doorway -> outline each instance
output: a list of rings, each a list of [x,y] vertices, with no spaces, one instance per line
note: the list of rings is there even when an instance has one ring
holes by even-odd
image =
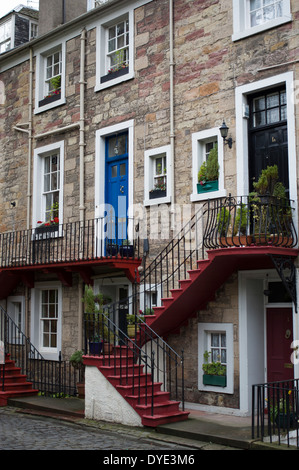
[[[128,200],[128,133],[124,132],[110,136],[106,138],[105,149],[105,159],[106,163],[105,174],[105,202],[108,209],[108,218],[109,224],[108,237],[111,242],[118,244],[123,240],[127,238],[127,222]]]
[[[291,307],[268,307],[266,311],[267,339],[267,381],[271,382],[287,380],[292,380],[294,377],[294,372],[293,365],[291,361],[291,357],[292,351],[291,346],[293,339],[293,313]]]
[[[286,90],[284,86],[278,88],[261,92],[250,97],[249,106],[250,111],[249,130],[249,191],[253,191],[253,183],[258,180],[262,170],[270,166],[277,165],[278,169],[279,179],[283,184],[289,194],[289,176],[288,153],[287,105],[286,100]]]

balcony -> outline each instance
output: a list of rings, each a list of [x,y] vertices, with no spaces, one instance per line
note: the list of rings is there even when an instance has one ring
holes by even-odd
[[[124,271],[126,276],[134,282],[137,268],[141,262],[140,244],[138,234],[134,228],[134,220],[122,218],[109,221],[104,217],[80,222],[73,222],[62,224],[44,225],[33,229],[8,232],[0,234],[0,298],[5,298],[14,287],[21,281],[30,287],[34,286],[34,272],[39,271],[53,273],[67,286],[71,285],[73,272],[78,272],[86,283],[90,283],[92,276],[99,272],[109,272]],[[131,241],[127,240],[128,234],[132,234]]]
[[[208,201],[205,207],[205,215],[203,239],[203,244],[206,249],[228,248],[250,246],[266,246],[292,248],[296,246],[298,241],[296,230],[294,224],[294,208],[289,200],[270,196],[242,196],[237,198],[230,195],[228,198],[216,199],[212,201]]]

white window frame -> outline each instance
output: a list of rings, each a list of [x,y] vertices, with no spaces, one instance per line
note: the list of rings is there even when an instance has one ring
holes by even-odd
[[[29,40],[35,39],[38,35],[38,22],[37,22],[30,20],[29,25]]]
[[[36,52],[36,77],[35,100],[35,108],[34,113],[37,114],[48,110],[66,103],[65,96],[65,52],[66,48],[65,41],[54,43],[50,48],[49,45],[43,48]],[[39,103],[47,96],[48,92],[46,73],[46,65],[47,57],[53,54],[59,50],[61,54],[61,94],[60,98],[50,103],[43,105]]]
[[[127,131],[128,133],[128,173],[129,177],[128,200],[128,208],[133,207],[134,183],[134,120],[130,120],[118,124],[100,129],[96,131],[96,141],[95,164],[95,174],[99,176],[95,179],[95,218],[102,217],[105,209],[105,148],[106,138],[111,135]],[[133,214],[127,214],[130,216]]]
[[[43,198],[44,190],[44,158],[51,155],[58,154],[60,159],[60,171],[59,194],[59,225],[63,223],[63,191],[64,169],[64,141],[63,141],[38,148],[34,150],[34,160],[33,183],[33,199],[32,222],[32,227],[34,228],[38,226],[37,221],[47,222],[44,219],[45,209],[44,196]]]
[[[234,360],[233,327],[233,323],[199,323],[198,326],[198,390],[205,391],[222,393],[233,394],[234,392]],[[227,382],[226,387],[220,387],[207,385],[203,384],[203,373],[202,366],[204,362],[204,355],[205,351],[209,350],[209,342],[210,334],[215,332],[226,333],[227,355],[226,374]]]
[[[45,282],[35,283],[34,289],[31,289],[31,340],[32,342],[45,359],[54,360],[59,360],[59,352],[61,351],[62,329],[62,287],[60,282],[54,281],[52,282]],[[57,331],[57,344],[56,348],[48,348],[42,347],[41,314],[41,294],[42,290],[47,290],[50,289],[54,289],[58,291],[58,308]]]
[[[293,20],[292,19],[290,4],[290,0],[283,0],[283,12],[282,17],[276,18],[259,25],[251,27],[250,25],[249,10],[249,0],[233,0],[233,31],[232,40],[236,41],[241,39],[267,30],[281,25]]]
[[[193,202],[222,197],[226,197],[226,191],[224,188],[224,167],[223,158],[224,148],[223,139],[218,128],[213,128],[197,132],[192,134],[192,193],[189,198]],[[198,172],[202,163],[206,160],[205,147],[206,143],[210,142],[216,140],[217,140],[218,152],[219,175],[218,186],[218,190],[199,194],[197,194]]]
[[[0,24],[0,29],[2,26],[5,30],[5,25],[9,25],[10,23],[10,28],[9,35],[4,38],[3,41],[0,42],[0,53],[3,53],[13,48],[14,46],[14,24],[13,17],[11,17],[11,18]],[[2,46],[8,44],[9,42],[9,47],[4,50],[2,50]]]
[[[118,9],[117,13],[111,13],[101,19],[96,28],[96,80],[95,91],[99,91],[108,87],[113,86],[124,81],[134,78],[134,11],[132,7],[129,9],[122,8]],[[128,73],[109,80],[102,83],[100,78],[108,74],[109,64],[107,59],[108,27],[109,27],[127,18],[129,22],[129,62]]]
[[[87,11],[88,11],[97,7],[100,6],[108,1],[109,0],[87,0]]]
[[[168,145],[145,151],[145,155],[144,162],[145,160],[144,171],[144,205],[148,206],[167,203],[171,203],[172,186],[170,165],[171,157],[171,147],[172,146]],[[155,173],[155,159],[164,154],[165,154],[166,160],[166,196],[164,197],[153,199],[149,199],[149,192],[153,189],[154,185]]]

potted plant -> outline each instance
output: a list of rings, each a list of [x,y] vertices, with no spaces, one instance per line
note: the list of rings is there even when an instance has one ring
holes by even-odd
[[[236,245],[250,245],[252,241],[252,237],[247,233],[248,223],[249,223],[248,218],[248,210],[247,206],[243,203],[241,203],[238,208],[236,212],[236,216],[234,221],[233,234],[233,240]]]
[[[293,411],[293,404],[291,395],[293,390],[289,390],[282,395],[279,399],[274,400],[270,400],[269,412],[270,420],[276,424],[280,428],[284,430],[289,428],[290,429],[295,427],[296,423],[295,419],[296,419],[295,413]]]
[[[211,353],[205,350],[204,357],[205,361],[202,366],[203,372],[204,372],[203,377],[203,385],[209,385],[225,387],[226,385],[226,366],[219,361],[215,362],[216,361],[209,362],[209,357]]]
[[[127,329],[128,335],[130,338],[134,338],[136,334],[139,330],[139,323],[144,320],[143,314],[138,316],[134,314],[128,314],[126,315],[127,325]]]
[[[223,205],[217,215],[217,232],[219,233],[220,237],[220,244],[225,246],[227,245],[231,246],[232,245],[231,236],[229,240],[227,236],[228,235],[230,227],[230,213],[229,209],[224,206]]]
[[[85,396],[85,368],[83,362],[83,351],[79,350],[77,350],[71,355],[70,360],[71,365],[77,370],[78,370],[79,376],[79,382],[77,382],[77,389],[79,398],[84,398]]]
[[[102,316],[103,310],[103,306],[105,302],[105,297],[100,293],[95,295],[91,286],[86,285],[82,301],[85,305],[85,312],[87,335],[89,342],[89,350],[91,354],[97,355],[101,354],[102,351],[107,352],[107,342],[109,345],[109,349],[111,349],[114,336],[109,330],[106,318]]]
[[[41,221],[37,221],[37,227],[35,228],[35,232],[37,235],[44,234],[48,234],[58,232],[59,228],[59,203],[57,202],[52,204],[50,212],[48,221],[45,222]]]
[[[263,169],[259,177],[258,181],[253,183],[254,190],[250,195],[250,205],[252,213],[252,217],[254,228],[255,239],[257,243],[262,244],[272,243],[277,238],[281,239],[281,236],[287,235],[288,242],[293,242],[290,239],[291,232],[290,228],[291,210],[286,195],[286,190],[284,186],[279,180],[278,168],[276,164]],[[277,227],[279,227],[281,233],[277,234]]]
[[[53,77],[50,81],[50,82],[52,89],[49,93],[49,94],[44,97],[40,102],[39,100],[39,106],[43,106],[47,104],[51,103],[61,98],[61,75],[57,75],[59,76]]]
[[[218,190],[219,186],[218,182],[219,176],[218,151],[217,145],[211,149],[208,156],[207,161],[203,162],[199,170],[198,175],[198,180],[197,189],[198,193],[214,191]]]
[[[120,255],[123,257],[133,257],[134,252],[133,245],[128,239],[122,241],[122,245],[120,247]]]
[[[155,183],[154,187],[149,193],[149,197],[150,199],[154,199],[164,197],[166,196],[166,178],[163,176],[162,176],[158,178],[156,183]]]
[[[117,256],[118,252],[118,245],[114,242],[110,242],[108,241],[106,245],[106,252],[107,256]]]
[[[123,75],[127,74],[129,71],[128,63],[125,59],[125,55],[124,50],[120,50],[115,52],[115,64],[111,66],[112,67],[108,70],[108,74],[105,75],[101,77],[101,83],[103,83]]]

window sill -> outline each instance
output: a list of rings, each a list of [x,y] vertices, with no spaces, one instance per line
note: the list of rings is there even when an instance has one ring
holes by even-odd
[[[37,114],[51,109],[65,104],[66,102],[65,98],[60,97],[60,98],[53,101],[53,100],[49,102],[45,102],[45,100],[42,100],[38,102],[38,106],[35,108],[34,113]]]
[[[154,199],[150,199],[144,200],[144,206],[149,206],[162,204],[166,204],[171,202],[171,198],[170,196],[167,196],[163,197]]]
[[[190,197],[191,202],[203,201],[205,200],[218,198],[222,197],[226,197],[226,191],[225,189],[221,189],[223,190],[213,191],[207,192],[198,194],[196,193],[191,194]]]
[[[260,33],[269,29],[277,27],[281,25],[289,22],[292,21],[292,16],[285,16],[285,17],[272,20],[267,22],[267,23],[242,30],[237,32],[232,35],[232,41],[237,41],[250,36]]]
[[[116,77],[112,77],[110,76],[114,74],[109,74],[101,77],[99,81],[101,83],[97,83],[95,87],[95,92],[97,92],[103,90],[103,89],[111,87],[134,78],[134,72],[126,72],[128,73],[117,75]]]

